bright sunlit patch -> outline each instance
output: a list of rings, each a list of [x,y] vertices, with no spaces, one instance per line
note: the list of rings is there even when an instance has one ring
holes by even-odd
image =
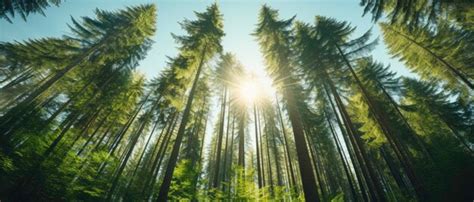
[[[272,84],[272,80],[265,74],[262,74],[255,71],[251,71],[245,79],[241,79],[238,84],[238,88],[240,100],[242,100],[246,105],[250,105],[257,102],[262,101],[263,98],[267,99],[272,100],[276,92]]]
[[[259,90],[259,86],[255,81],[251,80],[243,80],[239,87],[239,95],[242,100],[247,104],[249,104],[254,103],[258,96]]]

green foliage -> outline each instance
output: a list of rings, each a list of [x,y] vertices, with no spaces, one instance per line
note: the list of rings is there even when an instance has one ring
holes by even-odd
[[[469,97],[469,91],[466,87],[472,90],[473,74],[472,69],[473,63],[472,54],[467,53],[473,49],[472,44],[472,33],[463,30],[447,24],[444,24],[438,28],[437,32],[424,28],[415,28],[410,30],[406,27],[399,25],[391,25],[380,23],[384,35],[384,39],[389,49],[391,54],[398,58],[406,64],[408,68],[415,72],[424,80],[440,80],[446,82],[448,88],[462,92]]]
[[[8,22],[12,23],[12,19],[16,14],[20,15],[25,21],[27,16],[33,13],[39,13],[43,15],[45,15],[44,11],[43,10],[52,5],[58,6],[61,2],[61,0],[31,0],[27,1],[17,0],[14,0],[10,1],[6,1],[1,4],[0,9],[0,18],[5,18]]]
[[[170,200],[191,200],[194,196],[196,191],[193,185],[192,179],[193,180],[198,171],[189,166],[191,165],[191,164],[190,160],[181,160],[183,161],[179,162],[173,174],[173,178],[172,185],[170,189]]]
[[[341,202],[345,201],[344,198],[344,193],[340,193],[337,195],[332,199],[331,198],[331,202]]]
[[[371,30],[354,39],[355,27],[345,22],[317,15],[313,24],[279,19],[278,10],[262,5],[254,34],[264,56],[266,69],[274,83],[277,93],[268,97],[261,91],[253,103],[243,102],[242,83],[253,79],[232,53],[222,53],[223,17],[217,4],[212,4],[203,12],[195,12],[196,19],[181,22],[185,35],[173,35],[179,50],[159,76],[149,81],[134,70],[150,48],[156,27],[156,7],[152,5],[136,6],[113,12],[96,10],[94,16],[71,20],[70,33],[62,37],[0,43],[0,199],[15,201],[43,200],[50,201],[149,201],[158,200],[197,201],[360,201],[470,201],[474,164],[472,156],[474,119],[472,94],[473,70],[472,4],[460,5],[455,2],[433,1],[362,0],[366,12],[372,12],[374,22],[386,14],[390,23],[381,23],[385,42],[391,54],[403,61],[421,79],[399,77],[391,69],[367,56],[378,42],[371,39]],[[0,7],[0,17],[9,20],[17,14],[24,18],[31,13],[40,13],[51,4],[59,5],[60,0],[45,1],[10,1]],[[220,113],[214,114],[215,102],[220,102]],[[258,138],[259,143],[252,144],[253,135]]]

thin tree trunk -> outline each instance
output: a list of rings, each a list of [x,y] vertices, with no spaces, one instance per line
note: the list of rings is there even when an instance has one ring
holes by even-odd
[[[391,156],[385,150],[383,145],[381,148],[380,146],[380,152],[388,167],[396,183],[399,187],[399,188],[407,190],[407,186],[408,187],[405,183],[399,170],[398,171],[398,167],[396,164],[393,160]]]
[[[59,143],[64,137],[69,129],[73,126],[74,122],[78,119],[76,119],[79,115],[78,113],[74,113],[72,116],[71,120],[69,120],[67,125],[62,129],[60,133],[50,145],[45,151],[42,155],[40,162],[44,161],[54,150]]]
[[[202,50],[201,57],[196,74],[187,102],[185,109],[183,113],[183,116],[176,138],[170,157],[166,170],[162,185],[161,185],[159,193],[157,200],[160,201],[166,201],[168,198],[168,194],[171,183],[172,176],[177,163],[178,155],[181,144],[185,130],[189,117],[191,110],[191,108],[197,86],[202,69],[204,64],[205,54],[207,50],[207,43]]]
[[[335,45],[341,56],[345,62],[356,82],[360,88],[363,95],[369,107],[369,111],[371,111],[374,117],[384,132],[387,139],[390,144],[393,148],[399,159],[404,169],[413,185],[417,195],[420,200],[424,200],[427,198],[427,194],[425,191],[422,183],[416,175],[412,164],[410,158],[405,149],[401,144],[396,136],[392,132],[391,128],[389,126],[389,121],[387,121],[385,116],[380,114],[378,109],[375,105],[373,101],[355,72],[352,66],[340,48],[336,43]]]
[[[332,109],[340,130],[344,139],[344,144],[345,144],[348,151],[350,161],[351,161],[354,168],[354,173],[364,201],[368,201],[369,199],[364,184],[364,179],[360,176],[362,171],[362,174],[365,178],[365,176],[361,163],[357,157],[356,149],[353,145],[351,140],[348,134],[350,134],[348,126],[343,126],[341,119],[338,114],[335,106],[328,90],[324,85],[324,89]],[[356,156],[356,159],[353,158],[353,156]],[[348,165],[349,167],[349,161],[347,161]],[[359,166],[356,165],[358,164]]]
[[[57,72],[43,83],[31,93],[23,100],[16,106],[21,106],[21,108],[14,111],[8,113],[0,119],[1,123],[0,128],[13,124],[11,122],[15,123],[17,119],[13,119],[19,114],[24,113],[24,109],[29,107],[33,102],[37,98],[45,92],[49,88],[65,75],[67,73],[76,67],[80,64],[95,51],[107,42],[107,40],[102,40],[102,41],[89,48],[88,50],[81,54],[76,58],[68,65],[63,69]],[[5,133],[4,129],[0,132]]]
[[[125,190],[128,190],[129,186],[130,187],[134,180],[137,172],[145,154],[148,146],[153,136],[154,130],[155,132],[157,125],[158,127],[158,121],[155,121],[155,122],[147,140],[140,155],[138,159],[139,159],[133,171],[131,176],[129,177],[130,179],[126,186]]]
[[[215,169],[214,175],[213,188],[217,188],[219,187],[220,177],[219,173],[220,169],[221,152],[222,148],[222,142],[224,130],[225,119],[226,109],[227,89],[224,89],[223,95],[223,99],[221,105],[221,115],[220,119],[221,121],[219,124],[219,130],[217,142],[216,156]]]
[[[352,175],[351,175],[349,170],[348,167],[349,162],[346,160],[342,150],[338,139],[336,135],[336,131],[335,131],[330,119],[328,118],[330,117],[326,116],[326,120],[328,123],[330,130],[330,131],[335,142],[336,146],[340,159],[341,159],[344,171],[349,184],[349,189],[350,187],[351,194],[355,202],[356,200],[357,202],[357,192],[355,191],[354,184],[352,179]]]
[[[114,154],[116,150],[120,144],[121,141],[132,124],[147,101],[152,93],[152,91],[150,91],[142,102],[138,108],[136,108],[132,115],[127,121],[127,122],[123,128],[122,126],[122,128],[118,134],[116,139],[112,143],[111,147],[109,150],[108,156],[107,159]],[[107,164],[107,162],[104,162],[100,167],[97,173],[98,173],[99,176],[105,168]]]
[[[157,153],[152,164],[152,166],[150,172],[151,177],[145,179],[144,187],[142,189],[142,196],[145,198],[148,192],[148,190],[152,190],[152,188],[155,182],[156,177],[155,173],[159,172],[154,170],[158,170],[160,166],[161,162],[162,156],[164,156],[164,150],[167,148],[169,140],[171,139],[172,131],[173,133],[176,123],[178,122],[179,116],[175,111],[171,117],[171,118],[167,128],[165,133],[161,135],[160,136],[156,143],[155,149],[158,148],[158,144],[159,144],[159,148]],[[166,130],[163,127],[162,132]],[[163,138],[160,143],[161,136]],[[153,154],[152,157],[153,159]]]
[[[378,86],[382,91],[383,93],[387,98],[401,119],[404,124],[409,130],[412,135],[417,142],[417,143],[421,148],[424,154],[430,159],[431,163],[434,163],[433,155],[431,153],[427,148],[426,144],[418,135],[409,123],[401,111],[398,105],[392,97],[378,80],[376,80]]]
[[[277,131],[273,131],[272,136],[273,136],[272,140],[273,146],[273,151],[275,162],[277,176],[277,180],[278,186],[282,186],[283,184],[283,180],[281,170],[281,164],[279,162],[279,154],[276,141],[276,136],[275,138],[276,133],[275,132]]]
[[[128,149],[125,150],[124,155],[125,153],[125,157],[124,159],[119,166],[115,175],[115,176],[112,181],[112,185],[108,192],[106,199],[107,201],[112,199],[113,194],[118,184],[118,182],[128,162],[128,160],[133,152],[134,149],[143,131],[146,126],[149,119],[152,113],[157,105],[155,104],[151,110],[146,113],[145,114],[141,124],[138,130],[130,139],[131,139],[130,143],[127,143],[130,145]]]
[[[108,117],[113,111],[111,108],[109,111],[99,123],[97,127],[96,128],[83,145],[79,150],[76,155],[79,156],[84,150],[92,140],[95,136],[99,130],[103,125],[105,122],[109,117]]]
[[[200,143],[201,147],[198,161],[199,169],[200,171],[203,167],[203,162],[202,164],[203,159],[204,147],[204,142],[206,134],[208,118],[209,114],[208,116],[206,116],[204,123],[203,136]],[[200,174],[196,174],[193,180],[193,193],[197,193],[197,189],[198,189],[197,185],[199,181],[201,175]],[[194,194],[193,197],[192,201],[197,201],[197,194]]]
[[[355,152],[357,158],[360,163],[362,172],[367,183],[369,187],[368,191],[372,199],[373,200],[382,201],[386,200],[382,186],[379,181],[374,170],[372,163],[371,163],[364,146],[360,138],[357,134],[357,131],[350,117],[343,104],[341,99],[338,94],[336,89],[330,78],[326,74],[327,82],[328,82],[333,95],[336,99],[336,103],[342,116],[343,120],[347,127],[347,131],[350,135],[349,138],[353,147],[356,151]]]
[[[321,193],[321,196],[323,200],[327,198],[327,194],[325,188],[327,185],[323,182],[323,178],[321,172],[320,174],[320,170],[324,170],[322,166],[316,157],[317,155],[317,153],[315,151],[315,147],[311,139],[309,139],[308,134],[311,134],[307,131],[309,130],[305,130],[305,138],[308,144],[307,145],[308,149],[309,148],[311,162],[315,169],[314,170],[315,178],[319,186],[318,187]]]
[[[228,150],[229,144],[228,140],[230,125],[230,104],[228,107],[227,124],[225,139],[224,159],[223,166],[223,175],[222,179],[225,183],[227,180],[227,175],[228,171],[227,168]],[[223,184],[222,189],[224,191],[225,191],[225,187]]]
[[[233,160],[234,142],[234,126],[235,118],[233,115],[232,124],[231,140],[230,147],[229,164],[228,168],[226,168],[228,173],[232,174],[232,164]],[[228,184],[229,183],[228,187],[229,186],[228,192],[229,198],[230,196],[232,185],[230,180],[227,180]],[[231,176],[227,178],[230,179],[232,179],[232,176]]]
[[[244,114],[242,114],[240,118],[239,116],[239,129],[238,134],[239,140],[238,163],[239,167],[240,167],[245,170],[245,150],[244,152],[245,146],[245,140],[244,127],[245,129],[244,122],[245,124],[244,116],[245,118]],[[243,113],[245,112],[241,112]]]
[[[271,163],[270,150],[270,146],[268,138],[269,134],[268,126],[266,124],[265,127],[265,133],[266,147],[268,171],[269,174],[268,174],[270,190],[270,195],[273,196],[274,196],[274,189],[273,176]],[[263,114],[264,124],[267,117],[264,115]],[[263,134],[262,132],[261,134]],[[259,119],[260,121],[260,118]]]
[[[260,153],[258,133],[257,115],[256,105],[254,103],[254,115],[255,131],[256,147],[257,165],[257,173],[258,183],[258,187],[260,190],[263,186],[262,176],[262,172],[260,158]]]
[[[265,161],[263,145],[264,144],[262,139],[263,137],[261,129],[259,110],[256,106],[256,113],[257,118],[254,120],[256,121],[255,123],[258,127],[258,135],[260,146],[259,144],[260,154],[260,159],[261,172],[262,180],[262,187],[265,187],[266,185],[265,165]],[[255,106],[257,105],[253,105]]]
[[[278,97],[276,97],[277,106],[278,110],[279,120],[280,120],[281,128],[284,139],[283,139],[284,141],[287,157],[291,179],[291,183],[294,187],[295,188],[297,187],[296,184],[295,176],[293,170],[293,166],[290,157],[290,151],[287,138],[286,131],[283,118],[282,115]]]

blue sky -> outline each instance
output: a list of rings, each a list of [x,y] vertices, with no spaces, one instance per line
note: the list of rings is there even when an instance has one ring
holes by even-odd
[[[144,3],[155,3],[158,8],[157,31],[154,37],[155,44],[137,69],[149,78],[155,77],[166,64],[167,56],[175,56],[177,52],[175,41],[171,38],[171,33],[184,34],[178,23],[185,19],[194,19],[194,11],[202,11],[214,1],[204,0],[186,0],[178,1],[168,0],[162,1],[132,0],[69,0],[56,7],[51,7],[45,10],[46,17],[39,14],[29,16],[27,23],[20,18],[15,18],[13,25],[0,19],[0,41],[21,41],[29,38],[56,37],[69,33],[67,24],[71,22],[70,17],[77,18],[81,16],[93,16],[93,11],[97,8],[105,10],[115,10]],[[378,26],[373,24],[368,16],[362,18],[362,8],[358,5],[360,0],[300,0],[292,1],[288,0],[266,1],[242,0],[231,0],[227,1],[217,1],[224,16],[224,30],[226,34],[222,42],[225,51],[234,53],[243,65],[250,69],[261,71],[264,64],[255,38],[250,35],[255,28],[259,9],[264,4],[279,10],[281,18],[289,18],[295,15],[297,20],[312,23],[316,15],[322,15],[350,22],[354,26],[358,26],[354,36],[358,36],[372,27],[374,37],[380,36],[379,44],[372,54],[376,60],[391,65],[393,70],[403,75],[409,74],[402,64],[395,59],[391,59],[384,46]]]

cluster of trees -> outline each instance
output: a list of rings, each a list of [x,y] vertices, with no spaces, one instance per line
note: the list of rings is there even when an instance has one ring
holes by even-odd
[[[363,0],[361,4],[374,20],[389,19],[380,23],[384,41],[391,53],[416,74],[416,78],[398,76],[388,66],[373,60],[369,54],[378,41],[371,41],[370,30],[358,37],[353,36],[354,28],[347,23],[317,15],[312,25],[294,19],[280,19],[277,11],[265,5],[260,10],[254,35],[260,46],[276,92],[260,92],[250,101],[242,90],[243,83],[253,79],[232,53],[223,53],[220,39],[224,36],[223,17],[215,3],[202,12],[196,12],[195,20],[184,20],[181,25],[185,35],[173,35],[178,45],[178,55],[169,58],[167,66],[156,78],[149,80],[134,70],[151,46],[156,24],[156,6],[142,5],[113,12],[96,10],[95,17],[72,18],[69,35],[16,42],[1,42],[0,50],[0,198],[7,200],[159,200],[295,200],[318,201],[454,201],[471,200],[474,175],[474,104],[473,33],[472,4],[440,1],[381,1]],[[0,16],[8,20],[17,12],[26,19],[28,13],[39,12],[51,4],[59,5],[60,1],[10,1],[2,6]],[[218,112],[213,127],[209,123],[213,109]]]

